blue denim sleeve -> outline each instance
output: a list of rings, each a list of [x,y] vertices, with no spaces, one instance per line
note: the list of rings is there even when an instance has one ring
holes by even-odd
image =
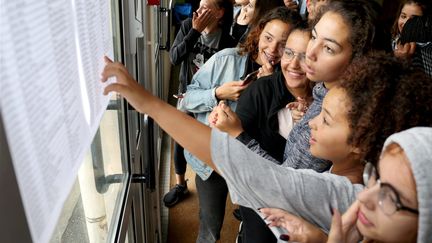
[[[217,101],[213,91],[217,86],[217,80],[215,80],[219,74],[222,70],[217,64],[217,54],[215,54],[203,65],[193,77],[190,85],[187,86],[187,91],[184,96],[183,101],[182,108],[190,112],[195,113],[209,112],[217,105]]]

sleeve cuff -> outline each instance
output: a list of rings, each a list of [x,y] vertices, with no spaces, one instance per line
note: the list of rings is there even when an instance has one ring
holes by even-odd
[[[220,100],[217,98],[216,93],[216,89],[219,87],[216,87],[212,89],[212,96],[215,101],[216,101],[216,106],[218,104]]]
[[[236,139],[245,145],[249,144],[249,143],[253,138],[244,131],[236,137]]]

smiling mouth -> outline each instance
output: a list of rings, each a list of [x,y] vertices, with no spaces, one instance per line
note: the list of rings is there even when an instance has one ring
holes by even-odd
[[[294,78],[303,78],[306,74],[305,72],[301,72],[291,71],[289,70],[287,71],[290,76]]]
[[[265,52],[263,52],[263,53],[265,57],[268,61],[270,64],[274,65],[276,64],[277,56],[272,55],[268,54]]]

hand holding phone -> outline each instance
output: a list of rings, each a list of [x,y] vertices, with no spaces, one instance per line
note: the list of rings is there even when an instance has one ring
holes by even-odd
[[[243,80],[243,85],[246,85],[253,81],[257,80],[257,76],[259,71],[257,69],[256,71],[249,73]]]

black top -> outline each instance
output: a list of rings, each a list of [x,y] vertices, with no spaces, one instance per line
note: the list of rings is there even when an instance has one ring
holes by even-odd
[[[231,34],[234,39],[239,42],[243,42],[245,38],[244,36],[247,32],[249,27],[249,25],[241,25],[235,22],[234,22],[232,26]]]
[[[192,19],[188,18],[182,22],[179,30],[174,41],[170,50],[170,60],[173,65],[177,65],[181,63],[181,67],[179,77],[180,82],[179,93],[184,93],[188,84],[189,84],[192,78],[189,71],[190,69],[188,59],[189,55],[194,49],[197,44],[200,37],[201,33],[196,30],[192,28]],[[215,52],[223,49],[236,46],[237,42],[227,33],[222,32],[221,40],[220,40],[218,48]],[[209,55],[206,59],[210,58]]]
[[[263,77],[255,81],[243,92],[238,101],[236,111],[242,123],[243,129],[253,138],[258,141],[261,147],[269,153],[274,158],[282,163],[286,139],[279,134],[278,111],[286,106],[290,102],[295,101],[295,97],[290,93],[286,87],[284,78],[281,71],[277,70],[272,75]]]

